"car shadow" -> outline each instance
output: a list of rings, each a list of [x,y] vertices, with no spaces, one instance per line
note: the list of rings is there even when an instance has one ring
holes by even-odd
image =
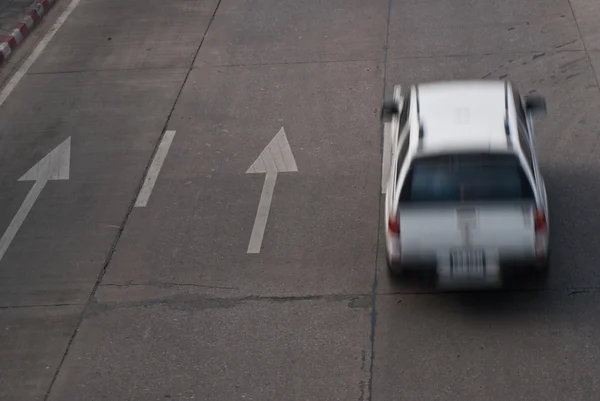
[[[536,313],[552,313],[551,307],[552,303],[548,301],[556,296],[556,291],[536,290],[519,291],[503,289],[492,291],[481,291],[463,292],[455,294],[455,300],[460,306],[463,311],[474,317],[484,317],[488,318],[493,316],[502,317],[513,315]]]
[[[533,276],[523,275],[515,277],[498,289],[463,291],[446,291],[437,288],[428,280],[420,280],[413,278],[396,282],[380,275],[380,288],[382,292],[397,294],[426,294],[443,296],[445,302],[457,302],[466,313],[475,316],[502,316],[535,313],[553,315],[552,309],[557,303],[552,300],[583,292],[597,292],[600,287],[600,209],[597,202],[600,198],[600,181],[594,168],[549,168],[542,166],[546,184],[550,209],[551,244],[550,271],[548,277],[544,279]],[[380,273],[384,271],[386,267],[380,266]]]

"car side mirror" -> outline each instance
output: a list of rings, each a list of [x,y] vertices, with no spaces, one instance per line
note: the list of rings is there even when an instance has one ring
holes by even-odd
[[[394,100],[385,100],[383,103],[380,116],[383,121],[388,121],[392,119],[393,115],[398,113],[399,112],[399,108],[397,102]]]
[[[525,106],[526,112],[533,114],[546,114],[547,111],[545,97],[538,95],[531,95],[525,97]]]

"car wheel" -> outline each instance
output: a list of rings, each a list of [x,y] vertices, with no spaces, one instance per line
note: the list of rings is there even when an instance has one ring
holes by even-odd
[[[391,263],[388,258],[387,263],[387,267],[388,275],[394,280],[399,280],[404,274],[402,269],[392,263]]]
[[[538,270],[538,274],[543,277],[547,277],[549,275],[550,267],[550,262],[548,257],[545,261],[538,265],[537,270]]]
[[[550,269],[550,261],[548,257],[546,260],[535,265],[532,269],[536,279],[543,281],[546,281],[549,275]]]

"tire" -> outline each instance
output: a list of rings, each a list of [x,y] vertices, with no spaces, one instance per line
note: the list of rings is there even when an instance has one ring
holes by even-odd
[[[397,103],[393,100],[387,100],[383,103],[380,114],[380,118],[384,121],[391,120],[391,119],[393,115],[398,113],[399,109]]]
[[[386,262],[388,275],[391,279],[396,281],[401,279],[404,275],[404,274],[403,270],[399,269],[392,264],[390,263],[389,259],[386,258]]]
[[[539,264],[536,268],[536,272],[539,277],[544,279],[548,277],[549,276],[550,268],[550,261],[549,256],[543,263]]]
[[[550,261],[549,256],[546,260],[533,266],[532,267],[531,272],[533,277],[532,277],[534,281],[542,282],[542,283],[546,282],[549,276],[550,270]]]

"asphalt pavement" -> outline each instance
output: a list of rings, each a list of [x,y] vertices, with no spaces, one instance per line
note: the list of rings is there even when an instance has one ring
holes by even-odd
[[[13,68],[23,79],[4,88],[6,99],[0,106],[0,257],[0,400],[113,400],[306,400],[591,401],[600,393],[600,224],[599,199],[600,145],[600,3],[595,0],[502,1],[396,0],[61,0],[28,47],[44,42],[43,35],[55,34],[26,71],[27,61]],[[382,126],[378,116],[384,94],[391,96],[393,85],[461,78],[511,79],[525,93],[541,93],[547,97],[548,117],[537,121],[538,150],[549,193],[553,239],[552,270],[549,282],[520,284],[490,293],[446,293],[390,281],[385,268],[381,210]]]

